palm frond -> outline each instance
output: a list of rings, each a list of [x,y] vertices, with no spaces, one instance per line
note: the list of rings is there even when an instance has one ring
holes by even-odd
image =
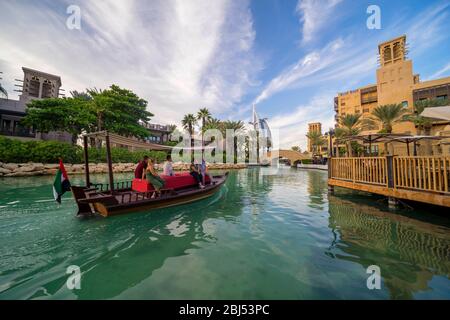
[[[0,84],[0,93],[2,94],[7,98],[8,98],[8,94],[5,88]]]

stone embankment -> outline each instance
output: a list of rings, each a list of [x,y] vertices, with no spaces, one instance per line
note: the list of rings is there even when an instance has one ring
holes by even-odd
[[[59,166],[58,164],[28,163],[0,163],[0,177],[20,177],[46,175],[54,175],[57,171]],[[113,171],[117,173],[128,172],[133,172],[136,166],[134,163],[113,163]],[[242,169],[248,167],[244,164],[208,164],[208,170],[223,169]],[[93,163],[88,165],[90,173],[108,173],[108,167],[106,163]],[[84,164],[65,164],[65,167],[68,174],[84,174]],[[189,164],[185,163],[177,163],[173,164],[174,170],[181,171],[189,170]],[[162,170],[162,164],[157,165],[157,169]]]

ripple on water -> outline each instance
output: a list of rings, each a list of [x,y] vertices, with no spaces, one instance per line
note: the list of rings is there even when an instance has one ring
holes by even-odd
[[[209,199],[187,205],[109,218],[77,219],[75,205],[69,193],[59,206],[51,200],[51,178],[39,177],[9,180],[0,186],[0,291],[0,298],[47,299],[135,298],[218,299],[318,299],[437,298],[450,298],[450,236],[448,219],[419,211],[392,213],[371,197],[346,193],[336,196],[328,196],[325,172],[289,169],[255,168],[230,173],[226,186]],[[366,289],[366,268],[372,264],[380,265],[383,281],[382,290],[375,292]],[[67,279],[66,268],[72,264],[80,266],[82,273],[82,291],[69,291],[65,285]],[[73,177],[72,185],[83,183],[80,177]],[[126,179],[128,175],[117,175],[117,180]],[[17,194],[27,194],[26,198],[17,199]],[[107,177],[97,176],[94,180],[101,181]]]

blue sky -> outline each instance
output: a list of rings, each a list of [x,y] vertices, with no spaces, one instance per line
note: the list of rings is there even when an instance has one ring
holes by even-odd
[[[84,1],[84,0],[3,1],[0,13],[0,70],[4,72],[2,83],[13,96],[13,79],[21,77],[21,65],[60,75],[66,90],[82,90],[87,87],[103,88],[115,83],[132,90],[149,101],[149,110],[155,114],[154,122],[178,124],[183,115],[206,106],[219,118],[250,120],[251,104],[256,103],[258,111],[263,117],[268,117],[273,129],[279,130],[281,147],[306,144],[305,134],[308,122],[321,121],[325,130],[333,124],[333,98],[338,92],[375,82],[378,43],[406,33],[415,73],[420,73],[422,80],[450,76],[450,0],[377,1],[323,0],[224,0]],[[81,8],[81,30],[69,30],[65,24],[67,18],[66,9],[72,3]],[[370,30],[366,28],[367,6],[376,4],[381,8],[381,30]]]

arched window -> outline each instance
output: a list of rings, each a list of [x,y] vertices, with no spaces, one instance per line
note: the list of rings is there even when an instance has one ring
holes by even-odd
[[[45,79],[43,83],[42,94],[42,98],[51,98],[53,96],[52,93],[52,85],[50,81],[46,79]]]
[[[39,97],[39,92],[40,82],[38,77],[34,76],[30,79],[29,84],[29,86],[28,91],[30,96],[35,97]]]

